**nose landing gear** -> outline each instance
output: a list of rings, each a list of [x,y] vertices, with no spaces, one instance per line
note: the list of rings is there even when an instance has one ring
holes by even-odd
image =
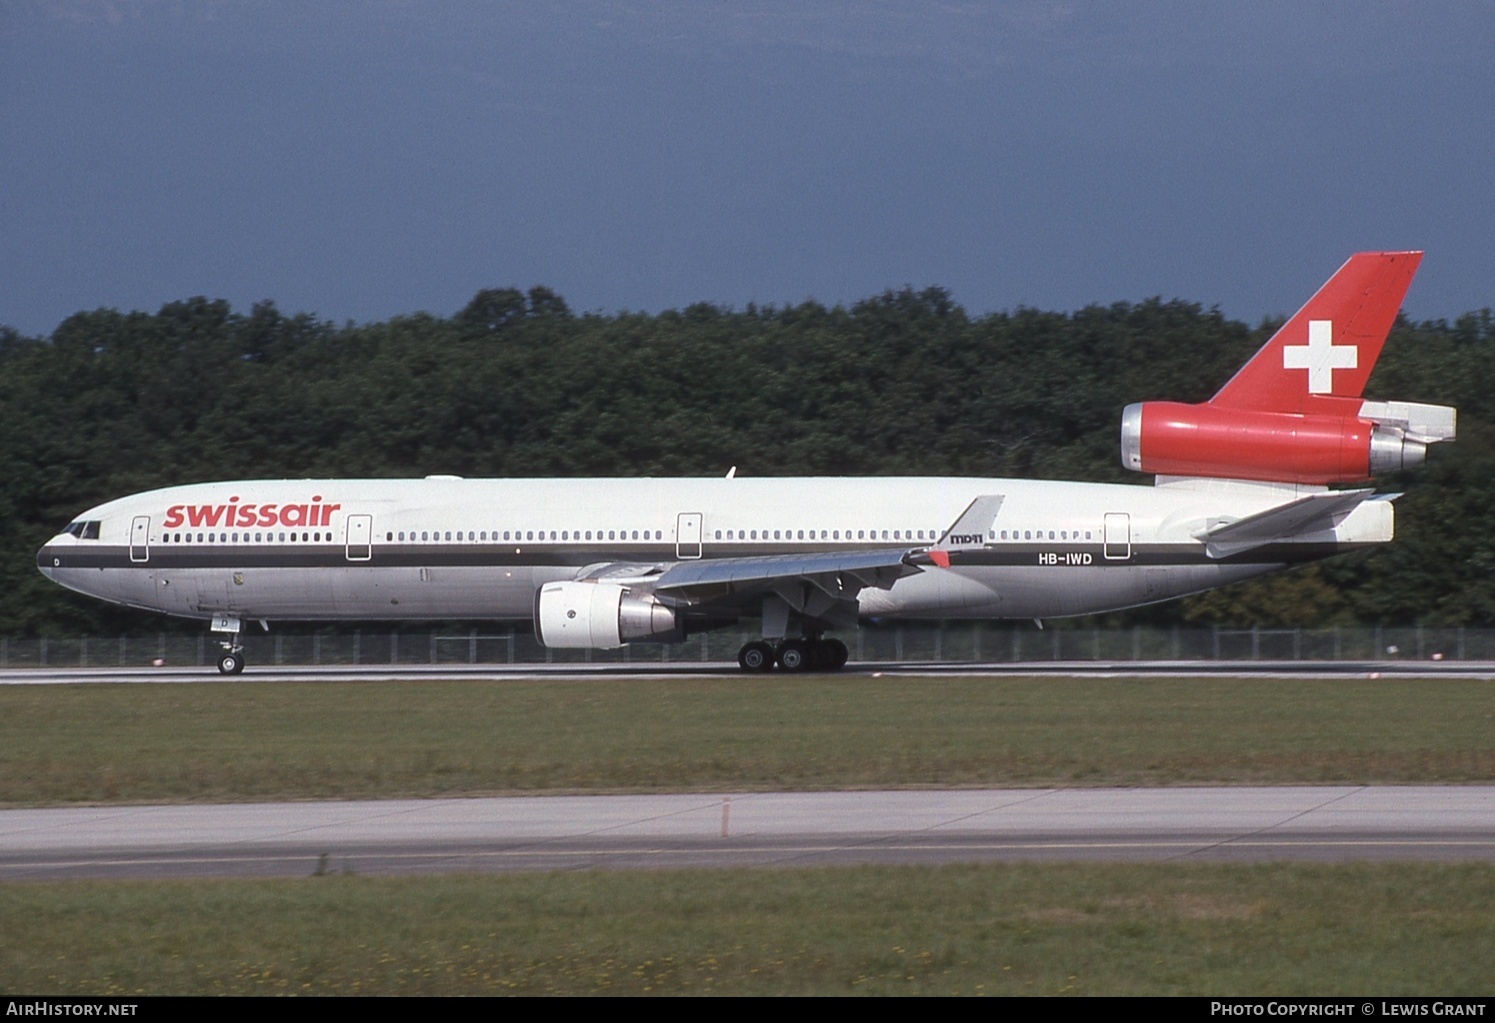
[[[246,663],[240,638],[241,622],[238,618],[222,616],[214,616],[210,627],[212,632],[225,634],[226,638],[219,640],[224,652],[217,659],[217,667],[222,675],[237,675],[243,673]]]

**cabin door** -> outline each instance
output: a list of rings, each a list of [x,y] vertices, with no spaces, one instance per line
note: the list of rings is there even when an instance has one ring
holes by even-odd
[[[1126,560],[1131,557],[1130,518],[1129,513],[1106,513],[1104,521],[1104,557],[1108,560]]]
[[[150,516],[138,516],[133,519],[131,531],[130,546],[130,561],[137,563],[144,563],[148,561],[149,555]]]
[[[702,558],[703,513],[680,513],[677,518],[677,559],[697,559]]]
[[[372,520],[370,515],[351,515],[347,517],[346,559],[350,561],[371,561],[371,550]]]

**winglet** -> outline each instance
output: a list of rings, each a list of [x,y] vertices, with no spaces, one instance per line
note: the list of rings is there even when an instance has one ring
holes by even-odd
[[[1004,500],[1004,495],[985,495],[977,497],[945,532],[933,549],[947,551],[953,548],[980,547],[984,546],[988,532]]]
[[[934,545],[911,552],[905,558],[905,563],[915,566],[929,564],[942,568],[949,568],[951,563],[950,553],[952,549],[979,549],[985,546],[988,532],[1004,500],[1004,495],[983,495],[974,499]]]

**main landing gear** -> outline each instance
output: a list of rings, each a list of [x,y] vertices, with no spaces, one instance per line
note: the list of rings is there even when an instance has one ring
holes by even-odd
[[[836,639],[806,638],[772,642],[761,640],[747,643],[739,650],[739,665],[745,672],[760,673],[772,670],[776,665],[786,672],[832,671],[841,669],[848,661],[849,651],[844,643]]]
[[[237,675],[243,673],[246,663],[240,638],[241,621],[237,618],[218,616],[213,618],[210,628],[213,632],[226,634],[219,642],[224,652],[219,657],[217,661],[218,670],[225,675]]]

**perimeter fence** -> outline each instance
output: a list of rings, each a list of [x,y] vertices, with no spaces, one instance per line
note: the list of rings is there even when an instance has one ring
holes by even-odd
[[[1408,627],[1289,629],[1035,627],[1030,623],[959,623],[867,627],[843,636],[855,662],[979,662],[1276,661],[1495,660],[1495,629]],[[246,630],[242,638],[250,665],[353,665],[734,662],[741,644],[759,637],[755,631],[728,629],[691,636],[683,644],[630,646],[617,650],[553,650],[540,645],[530,629],[488,627],[437,630],[273,631]],[[205,632],[194,636],[163,632],[141,635],[24,638],[0,636],[0,668],[214,665],[219,652],[217,638]]]

